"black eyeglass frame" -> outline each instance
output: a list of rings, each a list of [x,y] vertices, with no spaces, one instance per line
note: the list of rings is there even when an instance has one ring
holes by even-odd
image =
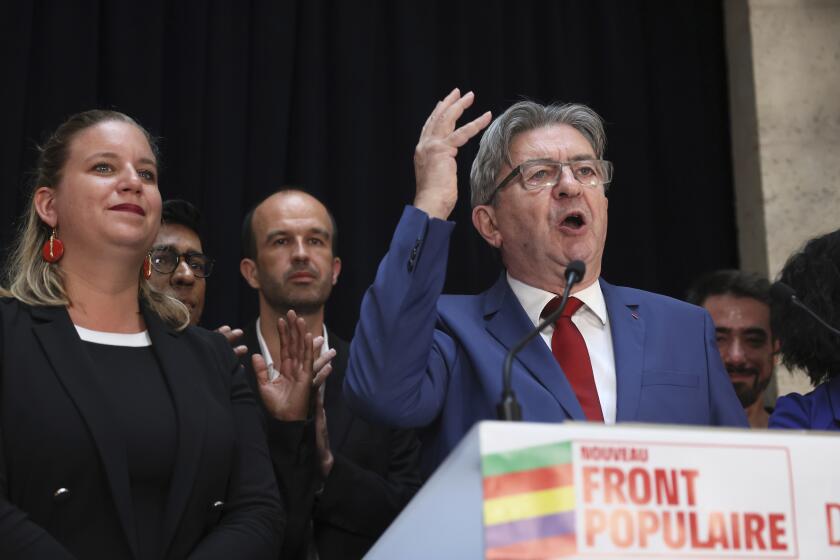
[[[589,161],[604,164],[609,171],[610,180],[598,183],[594,185],[584,183],[579,180],[572,174],[576,182],[587,187],[604,186],[605,194],[608,189],[608,185],[612,182],[613,164],[609,160],[587,158],[587,159],[560,162],[552,160],[530,160],[523,162],[515,167],[495,188],[487,200],[486,204],[492,202],[499,191],[505,187],[517,177],[521,175],[523,166],[534,164],[552,164],[560,166],[557,182],[552,185],[547,185],[536,187],[528,186],[523,180],[522,189],[530,191],[547,188],[552,188],[557,185],[562,175],[563,168],[575,164]]]
[[[152,268],[160,274],[168,275],[174,273],[180,265],[183,260],[197,278],[208,278],[212,273],[214,268],[215,260],[207,255],[196,251],[189,251],[182,253],[178,253],[174,250],[170,248],[160,248],[151,250],[149,254]],[[176,257],[174,266],[170,270],[162,269],[158,266],[154,257],[155,253],[167,253],[172,256]],[[202,266],[196,266],[203,264],[193,262],[194,257],[199,257],[206,259]]]

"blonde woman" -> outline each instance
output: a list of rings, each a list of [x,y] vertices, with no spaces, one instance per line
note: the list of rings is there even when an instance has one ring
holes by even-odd
[[[176,300],[152,291],[145,280],[151,272],[148,254],[160,224],[161,199],[157,183],[157,153],[149,134],[127,115],[111,111],[88,111],[73,116],[60,126],[41,149],[35,185],[25,222],[6,266],[0,313],[0,558],[277,558],[283,514],[264,437],[243,372],[223,336],[188,325],[188,310]]]

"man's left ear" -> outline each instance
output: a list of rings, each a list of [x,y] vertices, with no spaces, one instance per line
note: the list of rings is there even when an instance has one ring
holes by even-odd
[[[338,257],[334,257],[332,265],[332,286],[336,285],[341,269],[341,259]]]

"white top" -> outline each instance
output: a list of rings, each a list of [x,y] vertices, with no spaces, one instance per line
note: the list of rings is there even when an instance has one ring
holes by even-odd
[[[112,346],[135,347],[142,347],[151,346],[152,344],[147,330],[137,333],[115,333],[91,330],[75,325],[74,325],[77,332],[83,341]]]
[[[265,341],[261,333],[260,326],[260,317],[258,316],[256,323],[256,332],[258,343],[260,348],[260,352],[266,363],[268,371],[268,376],[270,381],[276,379],[279,374],[279,372],[273,368],[274,361],[268,349]],[[328,336],[325,324],[322,326],[323,331],[322,335],[324,339],[323,345],[321,346],[320,355],[322,355],[329,351]]]
[[[605,423],[610,424],[615,423],[616,415],[616,375],[614,354],[608,314],[600,283],[596,280],[591,286],[572,294],[584,303],[572,317],[572,321],[583,336],[590,358],[595,382]],[[507,281],[535,328],[541,321],[540,316],[546,304],[558,295],[528,285],[514,278],[508,272]],[[554,326],[549,324],[540,334],[550,350]]]

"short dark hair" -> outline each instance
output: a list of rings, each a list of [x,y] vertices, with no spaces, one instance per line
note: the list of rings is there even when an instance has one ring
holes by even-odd
[[[165,225],[180,225],[188,228],[192,230],[202,239],[202,217],[200,212],[196,206],[186,200],[176,199],[171,199],[164,202],[162,206],[161,222]]]
[[[834,326],[840,324],[840,229],[808,241],[801,250],[791,255],[780,273],[779,280],[794,289],[799,300],[819,314],[825,321]],[[773,330],[780,342],[780,351],[784,365],[789,368],[798,367],[805,371],[814,385],[818,384],[840,374],[840,342],[837,337],[792,303],[789,298],[782,301],[773,299],[771,317]]]
[[[257,251],[257,241],[253,231],[253,217],[256,210],[264,202],[269,198],[277,194],[301,193],[312,197],[324,206],[331,223],[332,228],[331,245],[333,256],[337,255],[338,239],[338,231],[336,221],[332,213],[326,205],[316,196],[298,187],[289,186],[281,188],[271,193],[263,198],[253,206],[249,210],[244,217],[241,232],[241,248],[243,258],[256,259]]]
[[[771,302],[770,293],[770,282],[765,278],[755,273],[729,269],[714,271],[706,274],[694,281],[687,291],[686,300],[690,303],[701,306],[704,304],[705,300],[712,296],[730,295],[755,299],[769,306]]]

